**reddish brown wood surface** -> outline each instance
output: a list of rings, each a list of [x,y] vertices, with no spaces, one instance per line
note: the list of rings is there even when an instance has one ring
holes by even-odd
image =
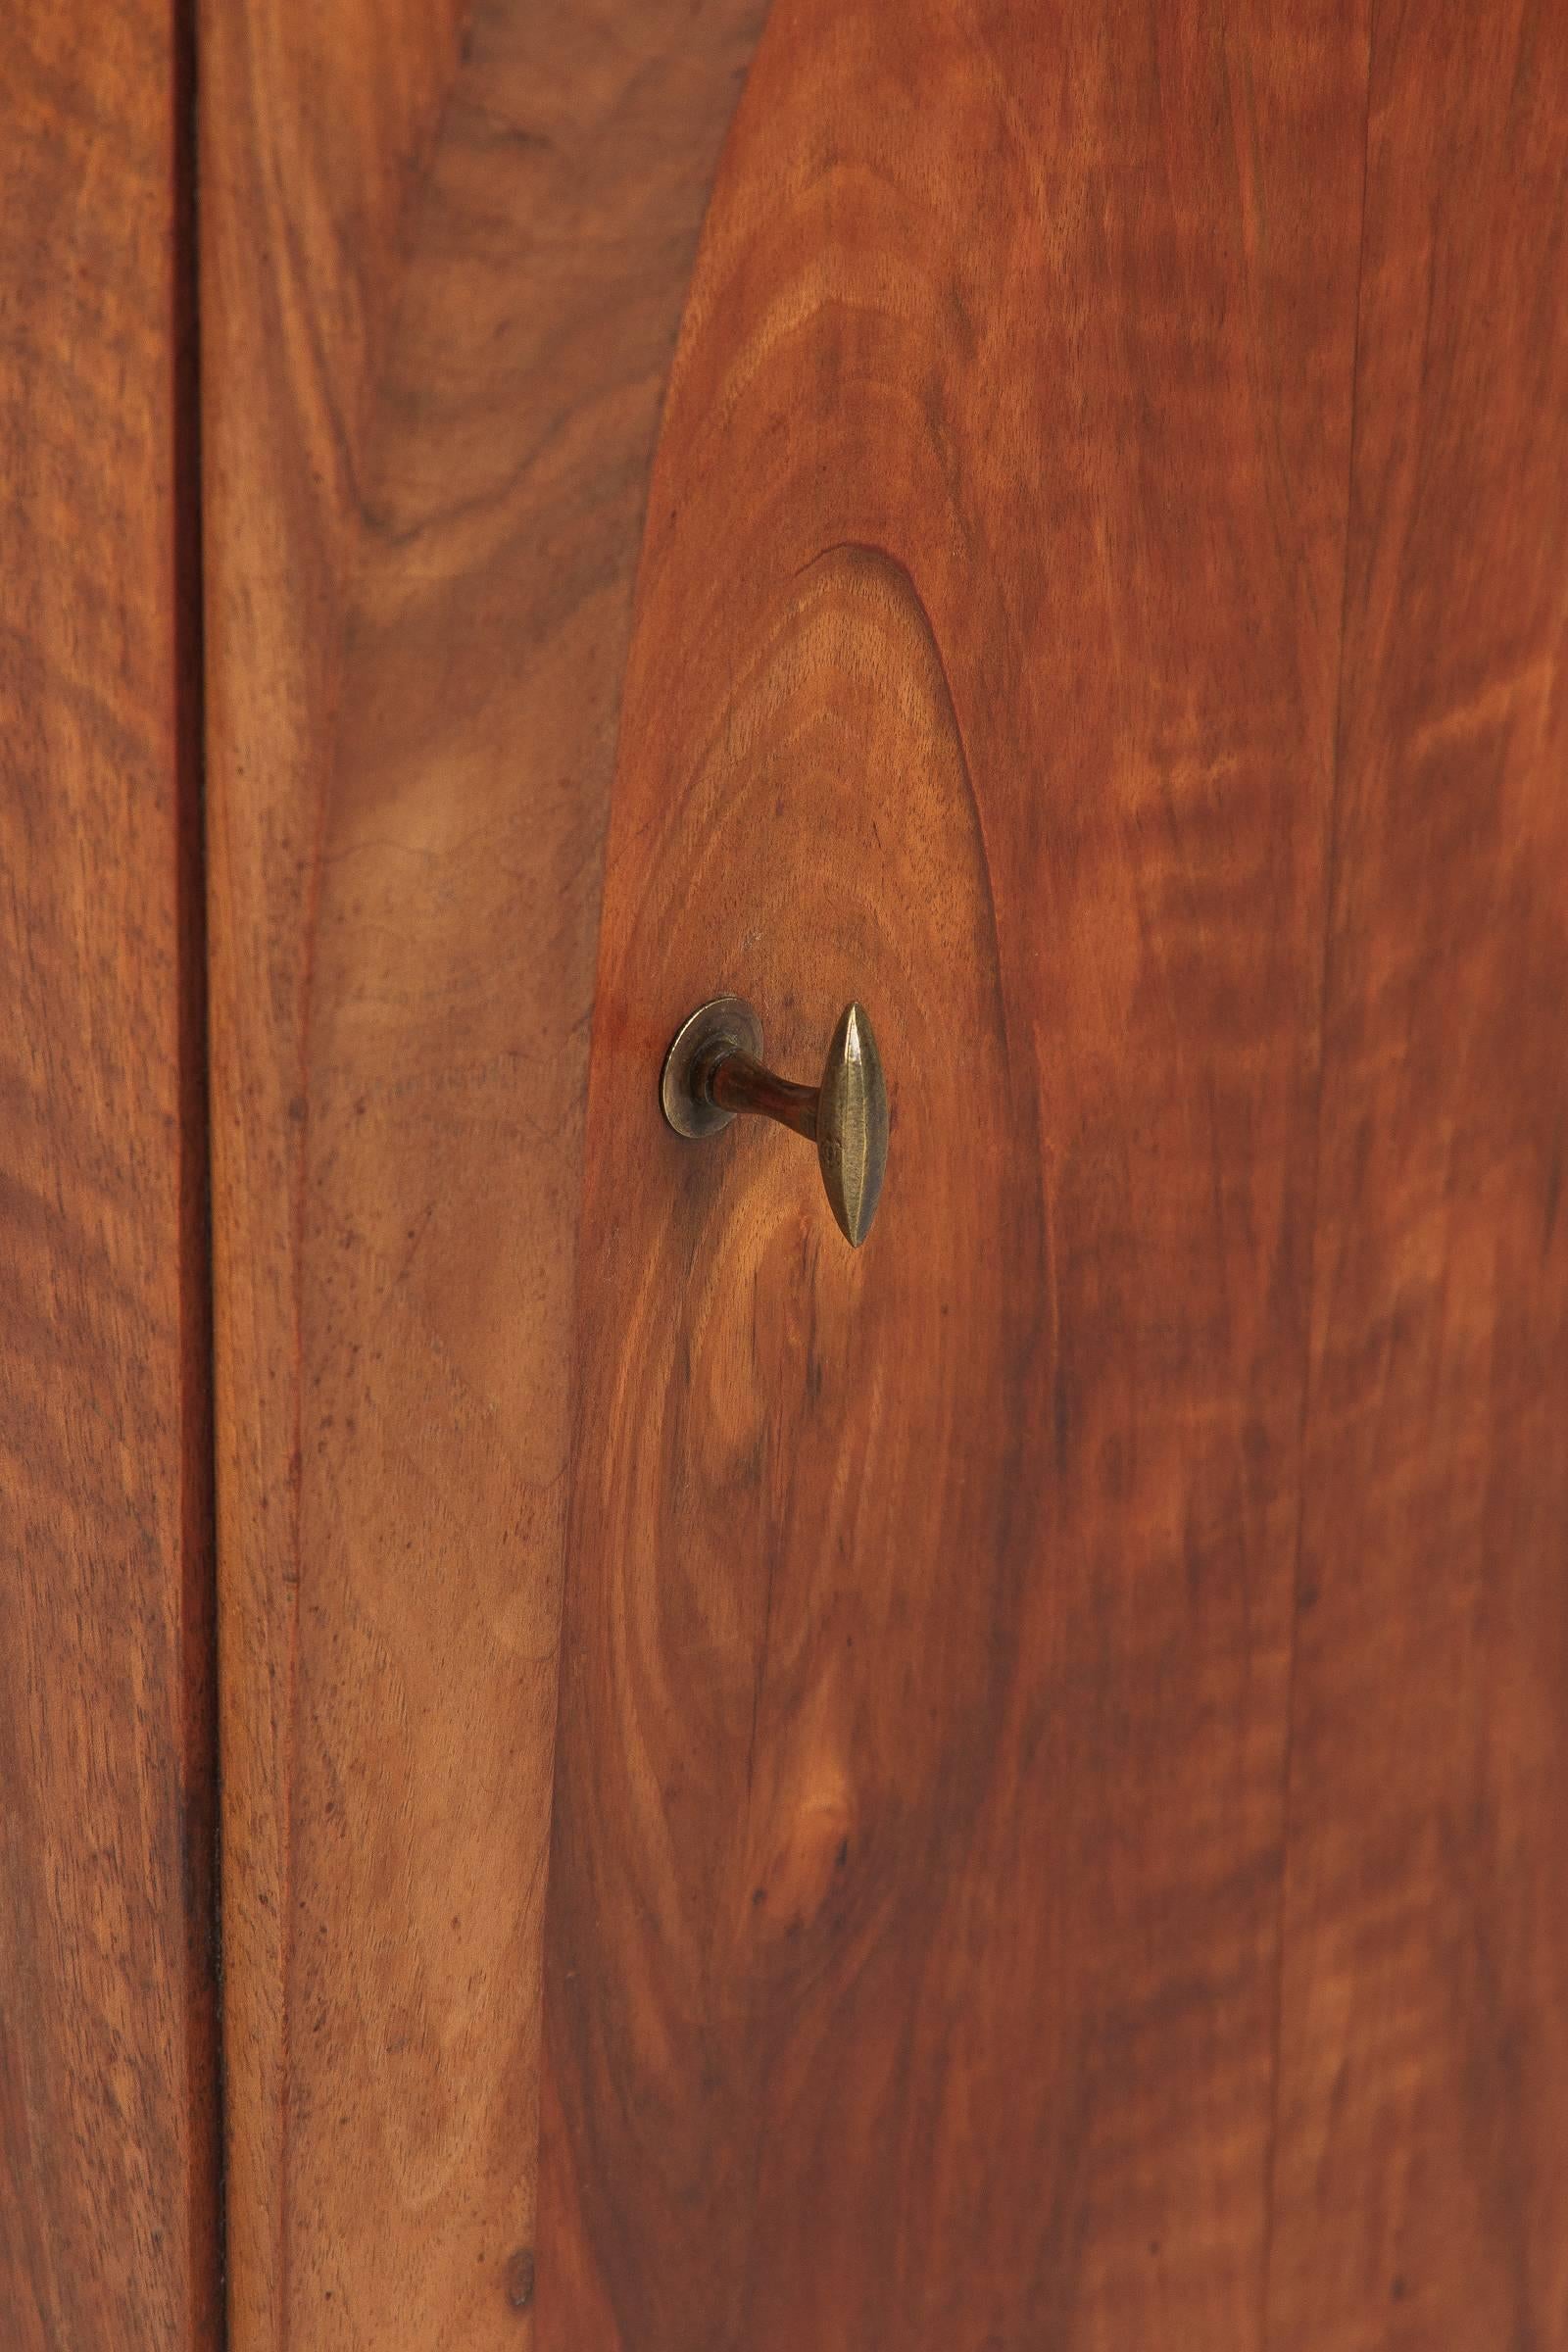
[[[175,582],[191,556],[188,256],[180,197],[187,66],[168,0],[132,0],[111,11],[24,0],[7,11],[0,63],[0,1555],[6,1564],[0,1689],[0,2336],[10,2352],[182,2352],[213,2344],[218,2321],[216,2070],[212,1932],[211,1572],[198,791],[194,755],[195,634]]]
[[[1568,1783],[1568,15],[1517,3],[1485,12],[1378,10],[1373,54],[1333,897],[1329,931],[1310,1405],[1295,1701],[1271,2341],[1289,2352],[1407,2352],[1431,2346],[1558,2346],[1568,2341],[1568,1889],[1561,1791]]]
[[[1430,22],[1365,9],[968,10],[780,0],[710,223],[657,466],[625,706],[584,1193],[583,1378],[566,1478],[578,1168],[598,858],[651,433],[706,185],[755,26],[751,8],[329,12],[275,1],[207,14],[204,197],[225,1698],[231,2326],[240,2346],[519,2341],[531,2307],[537,1956],[561,1551],[574,1560],[549,1944],[540,2336],[550,2347],[1552,2344],[1564,2324],[1567,1935],[1551,1817],[1561,1759],[1568,1297],[1558,1208],[1564,1125],[1564,38],[1549,11]],[[658,1057],[678,1017],[718,986],[754,997],[779,1067],[812,1070],[843,999],[866,999],[892,1070],[897,1126],[879,1229],[851,1259],[797,1143],[756,1130],[682,1148],[657,1122]]]
[[[459,31],[452,8],[329,11],[279,1],[207,11],[204,165],[220,1486],[224,1566],[225,1891],[232,2336],[237,2348],[516,2343],[530,2323],[541,1899],[548,1818],[580,1125],[604,815],[653,432],[713,165],[752,40],[754,7],[479,5]]]
[[[228,2314],[236,2347],[278,2345],[289,2283],[285,2160],[292,2027],[286,1994],[300,1549],[297,1491],[306,1416],[300,1388],[299,1210],[303,1046],[313,865],[336,688],[338,596],[349,556],[360,435],[395,291],[407,182],[429,135],[455,51],[454,4],[322,9],[203,0],[198,13],[201,66],[201,257],[218,1492],[220,1569],[224,2008]]]
[[[654,477],[607,875],[583,1207],[582,1343],[547,1956],[538,2332],[550,2349],[1249,2345],[1261,2328],[1326,887],[1348,495],[1367,53],[1355,8],[1305,15],[1287,38],[1273,10],[965,11],[780,0],[765,32],[710,216]],[[847,997],[868,1005],[890,1073],[895,1128],[878,1229],[855,1256],[830,1225],[808,1152],[769,1129],[682,1146],[658,1121],[658,1059],[681,1015],[725,987],[760,1008],[776,1067],[811,1068]]]

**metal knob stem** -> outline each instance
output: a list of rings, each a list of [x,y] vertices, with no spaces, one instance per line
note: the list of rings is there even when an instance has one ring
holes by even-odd
[[[755,1009],[742,999],[726,996],[708,1001],[684,1021],[666,1054],[662,1080],[662,1102],[667,1122],[680,1135],[697,1140],[718,1132],[740,1113],[765,1116],[815,1144],[822,1179],[835,1219],[853,1248],[863,1243],[876,1211],[886,1161],[888,1135],[887,1096],[880,1058],[867,1014],[854,1002],[841,1012],[816,1088],[782,1079],[761,1064],[762,1029]]]

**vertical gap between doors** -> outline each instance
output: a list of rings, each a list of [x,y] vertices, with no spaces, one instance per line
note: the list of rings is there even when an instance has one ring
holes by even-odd
[[[184,1891],[188,2001],[190,2306],[203,2344],[225,2345],[223,2123],[221,1986],[215,1380],[206,887],[204,593],[202,552],[202,411],[198,219],[198,0],[172,0],[172,461],[174,594],[175,784],[182,1389],[184,1405],[182,1525],[182,1689],[184,1696]]]

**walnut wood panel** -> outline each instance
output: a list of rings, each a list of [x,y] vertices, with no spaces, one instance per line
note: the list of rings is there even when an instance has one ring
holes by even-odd
[[[1272,2340],[1284,2349],[1560,2345],[1568,2338],[1568,1906],[1561,1793],[1568,1777],[1568,1229],[1562,1200],[1568,1118],[1568,24],[1560,9],[1513,5],[1486,13],[1379,10],[1373,58],[1336,856],[1328,976],[1313,1360],[1294,1736]]]
[[[0,77],[0,1541],[6,1575],[0,1710],[0,2332],[12,2352],[176,2352],[214,2342],[218,2304],[216,2036],[212,1936],[212,1569],[202,1056],[194,628],[175,587],[192,514],[188,237],[179,189],[189,65],[169,0],[131,0],[116,10],[26,0],[7,11]]]
[[[202,122],[200,193],[217,1431],[220,1571],[227,2250],[229,2321],[236,2347],[278,2344],[288,2280],[284,2160],[290,2065],[285,1977],[290,1929],[293,1688],[300,1578],[298,1465],[306,1422],[300,1381],[299,1200],[308,912],[336,683],[339,596],[350,554],[363,419],[396,290],[406,197],[454,62],[456,0],[312,8],[293,0],[199,0]]]
[[[236,2346],[514,2344],[530,2323],[541,1905],[549,1800],[578,1162],[603,829],[653,429],[713,166],[753,37],[754,5],[478,6],[456,44],[452,11],[321,12],[279,4],[209,11],[206,148],[214,929],[232,2319]]]
[[[1303,11],[1283,38],[1273,10],[959,9],[778,0],[715,193],[654,472],[607,872],[583,1206],[582,1339],[546,1971],[538,2333],[549,2349],[1256,2344],[1262,2320],[1293,1584],[1298,1535],[1326,879],[1347,510],[1367,58],[1356,8]],[[831,1227],[809,1151],[771,1128],[683,1146],[658,1118],[660,1052],[683,1013],[722,987],[759,1004],[774,1067],[809,1074],[846,998],[867,1004],[890,1070],[895,1128],[878,1228],[855,1256]]]

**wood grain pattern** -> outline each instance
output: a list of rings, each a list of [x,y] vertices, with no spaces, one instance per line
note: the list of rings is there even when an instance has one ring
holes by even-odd
[[[308,909],[336,683],[338,600],[350,551],[361,430],[395,296],[407,186],[429,135],[455,54],[457,0],[310,9],[287,0],[200,0],[200,194],[217,1430],[220,1572],[228,2310],[235,2346],[277,2344],[288,2281],[284,2160],[289,2055],[285,1970],[289,1934],[294,1679],[300,1572],[297,1492],[304,1415],[300,1386],[299,1204]]]
[[[539,2336],[557,2348],[1246,2345],[1261,2328],[1325,896],[1347,511],[1367,49],[1359,10],[1162,12],[778,3],[763,38],[710,216],[655,470],[617,775],[593,1047],[581,1287],[583,1342],[547,1952]],[[684,1147],[658,1120],[659,1054],[683,1013],[723,987],[759,1004],[777,1067],[810,1068],[845,999],[866,1003],[886,1056],[896,1119],[879,1228],[853,1257],[827,1221],[808,1153],[768,1130]]]
[[[1568,2339],[1568,1908],[1560,1808],[1568,1767],[1568,1228],[1562,1207],[1568,1099],[1568,18],[1517,2],[1486,13],[1379,10],[1373,57],[1335,885],[1330,931],[1311,1405],[1296,1692],[1271,2342],[1304,2352],[1560,2344]]]
[[[212,1582],[197,765],[190,736],[196,637],[176,588],[191,505],[187,255],[178,189],[188,66],[169,0],[132,0],[112,11],[24,0],[6,13],[0,93],[0,1552],[7,1566],[0,1710],[0,2333],[11,2352],[176,2352],[213,2343],[218,2323],[216,2035],[212,1936]]]
[[[233,2331],[237,2347],[518,2342],[531,2297],[540,1914],[549,1797],[578,1166],[602,833],[653,430],[711,171],[754,33],[754,5],[479,6],[456,47],[450,12],[410,10],[388,30],[280,5],[209,15],[207,253],[218,1172]],[[368,52],[386,76],[355,98]]]

